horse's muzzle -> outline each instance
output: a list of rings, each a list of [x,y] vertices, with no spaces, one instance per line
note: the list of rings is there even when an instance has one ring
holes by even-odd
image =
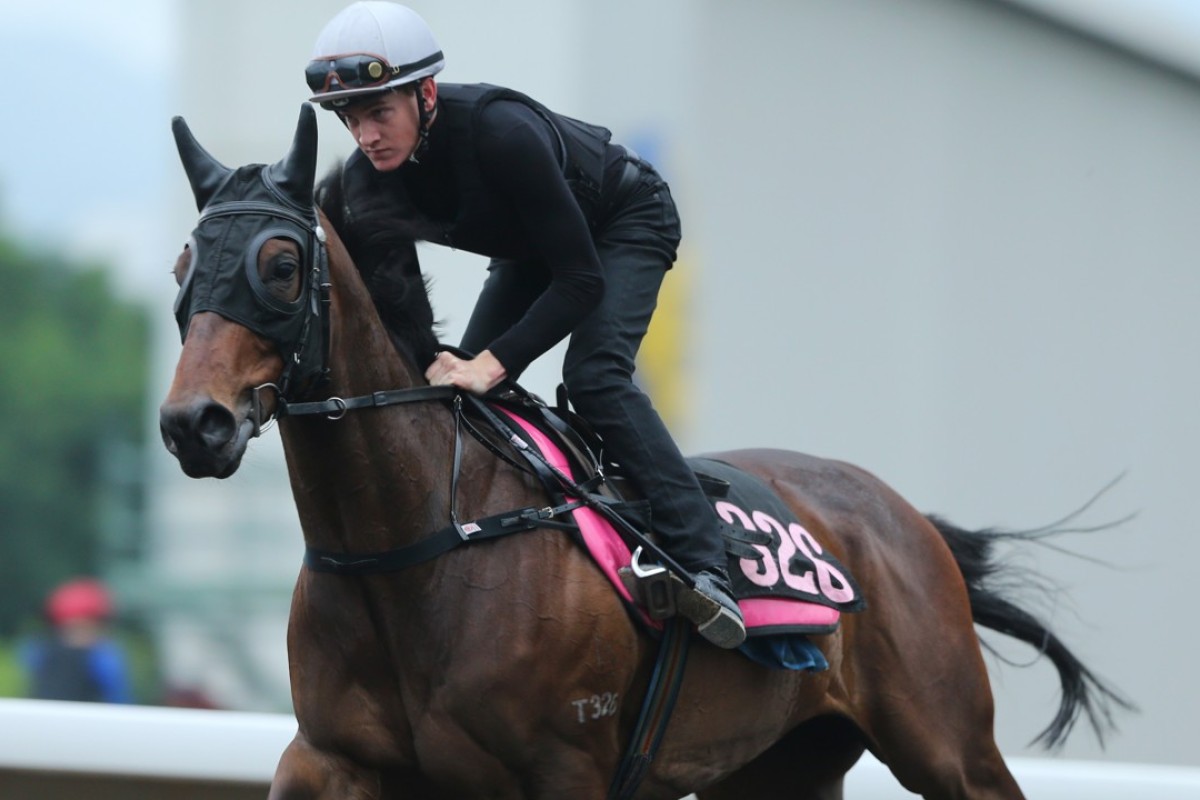
[[[239,422],[234,413],[224,406],[210,399],[178,403],[165,403],[160,409],[160,430],[165,447],[177,458],[185,474],[192,478],[203,477],[227,478],[236,471],[255,428],[253,420],[247,419]]]

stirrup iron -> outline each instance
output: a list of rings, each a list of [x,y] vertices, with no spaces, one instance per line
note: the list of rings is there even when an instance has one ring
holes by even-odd
[[[632,554],[630,566],[619,571],[623,583],[634,599],[646,609],[651,619],[660,620],[675,616],[677,612],[675,599],[678,586],[665,566],[658,564],[643,565],[640,560],[644,549],[638,546]]]

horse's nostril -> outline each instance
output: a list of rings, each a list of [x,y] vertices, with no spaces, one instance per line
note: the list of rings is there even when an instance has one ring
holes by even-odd
[[[236,470],[246,443],[239,439],[238,421],[234,413],[215,401],[205,398],[194,398],[189,400],[165,403],[160,410],[160,427],[162,439],[167,450],[177,458],[184,473],[191,477],[226,477]]]
[[[207,448],[218,449],[231,441],[236,432],[236,423],[231,412],[222,406],[214,403],[209,403],[197,414],[195,430]]]

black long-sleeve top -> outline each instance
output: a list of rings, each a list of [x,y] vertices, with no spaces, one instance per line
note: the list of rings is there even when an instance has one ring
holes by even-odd
[[[422,239],[498,259],[534,260],[543,264],[551,276],[548,287],[516,324],[487,347],[510,373],[517,373],[568,335],[598,304],[604,292],[603,272],[586,213],[571,191],[560,162],[559,144],[549,122],[530,106],[514,100],[501,99],[488,103],[474,119],[474,153],[462,152],[470,145],[463,138],[449,135],[445,106],[441,106],[429,132],[428,145],[417,163],[407,163],[383,179],[390,190],[404,195],[418,217],[416,228]],[[486,198],[470,200],[485,210],[463,210],[463,184],[458,171],[476,169]],[[607,150],[604,187],[599,208],[617,182],[610,177],[620,172],[623,149],[610,145]],[[358,153],[349,168],[372,169],[365,157]]]

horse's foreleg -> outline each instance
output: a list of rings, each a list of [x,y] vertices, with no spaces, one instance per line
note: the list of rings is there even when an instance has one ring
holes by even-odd
[[[354,766],[348,760],[317,750],[298,734],[281,755],[267,800],[382,800],[380,777],[376,772]]]

